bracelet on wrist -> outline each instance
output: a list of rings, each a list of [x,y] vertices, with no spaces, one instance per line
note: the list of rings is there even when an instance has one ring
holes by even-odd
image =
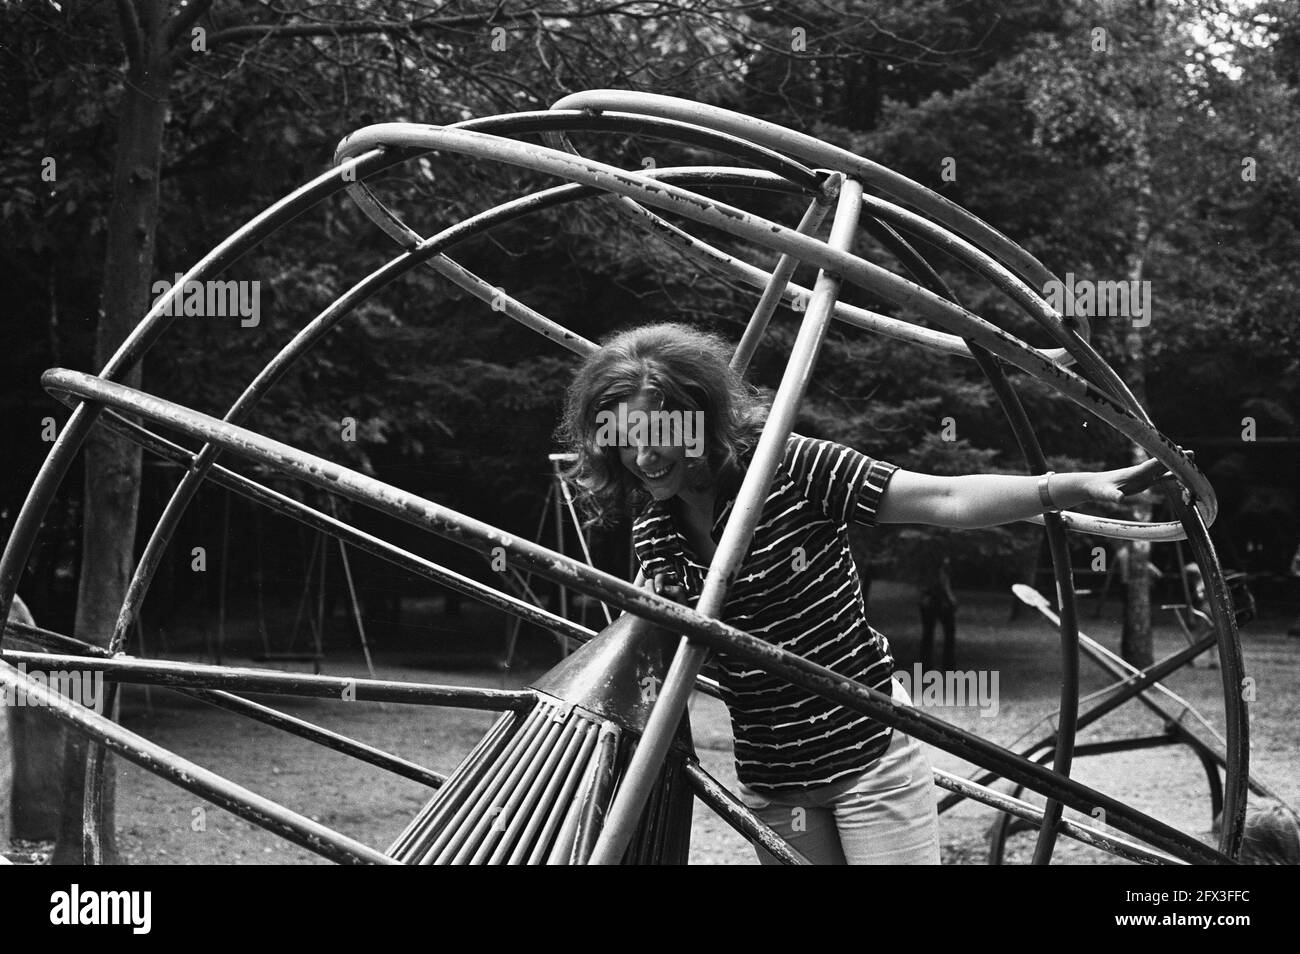
[[[1055,475],[1055,471],[1049,471],[1041,476],[1038,483],[1038,490],[1039,498],[1045,512],[1059,512],[1061,509],[1054,501],[1051,495],[1050,481],[1051,477]]]

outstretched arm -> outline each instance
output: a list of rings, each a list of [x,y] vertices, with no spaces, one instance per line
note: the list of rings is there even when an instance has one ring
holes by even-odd
[[[1040,497],[1040,476],[991,475],[935,476],[900,470],[894,473],[885,491],[877,513],[877,523],[912,523],[966,529],[994,526],[1016,521],[1041,513],[1046,509]],[[1054,509],[1068,509],[1087,502],[1119,502],[1123,497],[1143,491],[1168,471],[1160,461],[1152,459],[1139,465],[1102,472],[1053,473],[1047,486]]]

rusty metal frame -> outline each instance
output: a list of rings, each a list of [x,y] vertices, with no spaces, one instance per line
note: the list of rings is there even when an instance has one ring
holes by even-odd
[[[1241,671],[1240,647],[1222,574],[1204,528],[1218,509],[1211,486],[1186,455],[1160,434],[1117,376],[1091,349],[1086,322],[1065,322],[1032,290],[1052,277],[1032,256],[978,219],[903,176],[815,139],[729,111],[650,94],[594,90],[568,97],[549,112],[471,120],[452,128],[388,124],[361,129],[341,142],[334,168],[273,205],[213,250],[152,308],[97,378],[65,372],[46,373],[47,388],[80,399],[30,491],[0,563],[0,609],[7,611],[39,524],[68,466],[106,405],[141,415],[206,442],[190,463],[216,481],[240,483],[268,501],[274,493],[213,464],[221,450],[231,450],[318,484],[329,463],[115,383],[170,324],[170,304],[188,283],[212,275],[310,206],[343,188],[407,251],[342,295],[268,365],[226,416],[236,421],[307,347],[360,301],[422,261],[480,297],[500,292],[443,255],[441,250],[479,230],[558,201],[600,195],[635,213],[679,247],[765,288],[736,358],[743,369],[776,303],[807,292],[787,282],[796,261],[814,263],[830,281],[844,280],[919,312],[954,334],[933,331],[823,299],[825,315],[934,349],[974,356],[989,376],[1024,448],[1034,439],[997,361],[1004,361],[1039,378],[1164,462],[1186,489],[1186,500],[1172,499],[1178,522],[1159,526],[1113,520],[1108,535],[1127,538],[1150,532],[1185,534],[1205,575],[1227,695],[1226,820],[1218,852],[1075,781],[874,692],[736,630],[532,545],[509,540],[493,528],[382,485],[344,480],[346,495],[478,549],[499,545],[541,574],[685,634],[686,639],[748,659],[802,686],[1042,792],[1049,800],[1037,856],[1049,855],[1056,829],[1070,834],[1059,807],[1104,808],[1114,827],[1187,860],[1226,862],[1239,848],[1247,773],[1243,700],[1232,701]],[[434,149],[498,161],[574,180],[571,184],[489,210],[430,239],[422,239],[379,202],[364,181],[379,171]],[[812,209],[795,231],[672,184],[669,172],[694,185],[739,183],[826,198],[827,172],[813,172],[802,160],[874,186],[923,212],[923,217],[854,189],[867,226],[911,268],[918,285],[847,252],[843,234],[832,246],[810,237]],[[541,131],[572,148],[562,133],[582,129],[635,132],[715,148],[751,161],[762,170],[722,168],[628,172],[569,153],[483,133],[488,129],[499,133]],[[1037,350],[956,305],[927,264],[891,226],[938,244],[984,274],[1062,342],[1063,350]],[[646,206],[675,213],[776,251],[783,256],[772,274],[740,262],[651,213]],[[507,296],[508,315],[581,354],[594,346]],[[146,567],[115,628],[115,649],[149,582]],[[117,658],[119,675],[143,677],[149,664]],[[644,739],[647,766],[665,731],[659,726]],[[201,478],[191,471],[172,501],[191,495]],[[1063,526],[1080,530],[1097,518],[1066,513]],[[796,366],[810,375],[813,360],[805,347]],[[1067,632],[1062,625],[1063,655],[1078,659]],[[1056,752],[1065,752],[1066,770],[1073,739],[1061,739]],[[120,752],[132,741],[104,734]],[[1063,367],[1072,359],[1088,377],[1088,381]],[[77,728],[93,736],[104,727],[83,722]],[[412,510],[404,515],[390,509],[399,498]],[[163,547],[174,524],[154,534]],[[145,430],[119,417],[110,423],[122,426]]]
[[[887,696],[742,631],[593,568],[400,489],[266,437],[113,382],[73,371],[53,370],[42,376],[47,390],[137,414],[197,439],[209,442],[437,534],[487,556],[498,546],[506,552],[507,559],[546,577],[736,657],[756,664],[800,686],[1031,788],[1085,814],[1103,808],[1110,826],[1185,860],[1203,863],[1231,863],[1227,855],[1114,799],[912,707],[899,705]]]

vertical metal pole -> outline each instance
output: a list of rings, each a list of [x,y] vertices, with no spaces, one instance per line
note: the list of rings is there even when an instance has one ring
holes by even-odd
[[[364,629],[362,614],[352,575],[344,541],[340,539],[337,542],[353,613],[365,662],[370,678],[376,678],[376,674]]]
[[[589,566],[595,567],[589,544],[571,492],[559,468],[559,463],[571,455],[561,454],[551,454],[550,458],[552,462],[554,477],[575,529],[584,559]],[[601,602],[600,604],[608,625],[613,623],[613,617],[607,603]],[[586,611],[584,607],[580,622],[586,625]]]
[[[787,253],[781,256],[748,323],[731,361],[731,367],[743,377],[760,342],[772,315],[780,302],[789,282],[800,262],[797,258]],[[830,197],[820,196],[809,205],[796,230],[802,234],[811,234],[819,228],[830,208]]]
[[[563,502],[557,486],[561,480],[556,462],[552,460],[552,478],[553,512],[556,536],[556,552],[564,555],[564,531]],[[568,619],[568,589],[561,584],[557,584],[558,588],[559,610],[559,615]]]
[[[696,610],[704,616],[718,617],[723,608],[727,589],[738,570],[759,519],[774,473],[779,465],[829,323],[840,286],[840,277],[821,271],[757,449],[741,485],[736,502],[710,566]],[[695,680],[707,656],[708,648],[683,638],[673,660],[590,859],[591,864],[619,864],[635,830],[656,777],[686,707]],[[834,249],[849,250],[856,233],[863,189],[856,180],[828,181],[828,193],[839,192],[835,218],[828,244]]]
[[[224,644],[226,615],[227,576],[229,551],[228,540],[229,535],[230,509],[232,493],[228,490],[225,495],[223,514],[219,604],[219,612],[217,638],[217,647],[214,656],[215,660],[218,665],[222,664],[222,656]]]
[[[313,627],[314,651],[313,667],[316,674],[320,674],[323,655],[323,642],[325,626],[326,574],[328,555],[328,548],[323,529],[319,536],[319,547],[320,557],[317,600],[317,625]]]

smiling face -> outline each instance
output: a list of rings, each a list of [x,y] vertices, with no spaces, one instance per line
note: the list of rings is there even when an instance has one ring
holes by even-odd
[[[644,428],[620,428],[618,452],[621,463],[646,489],[657,501],[673,497],[689,486],[687,468],[702,458],[688,456],[686,447],[680,442],[665,442],[666,434],[660,435],[661,443],[652,445]],[[643,390],[626,401],[628,419],[642,415],[648,416],[662,408],[662,398],[658,391]]]

